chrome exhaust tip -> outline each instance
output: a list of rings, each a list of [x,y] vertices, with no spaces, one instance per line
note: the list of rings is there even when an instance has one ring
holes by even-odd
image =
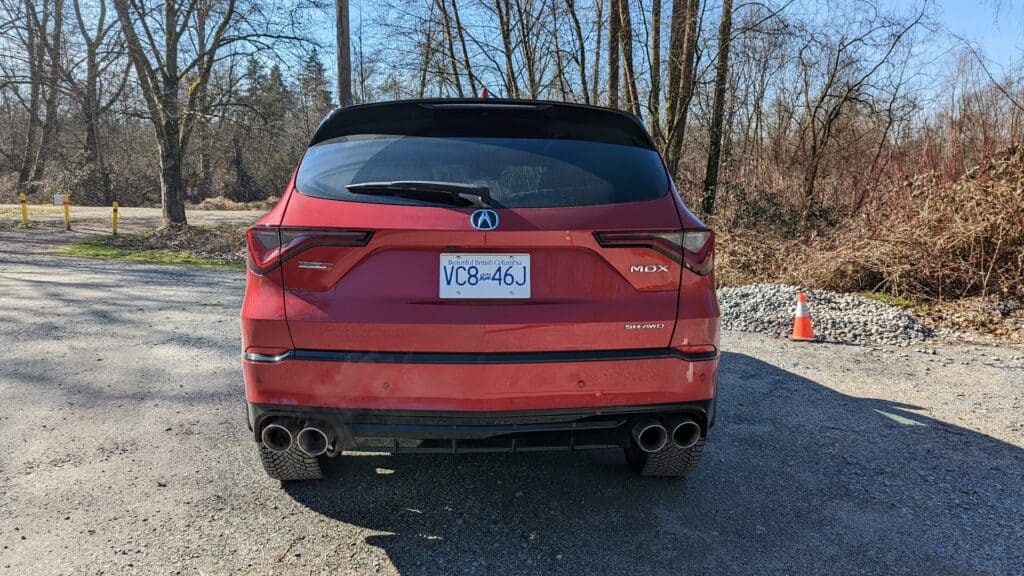
[[[692,447],[699,441],[701,433],[701,428],[694,420],[687,416],[681,416],[670,420],[671,439],[674,445],[681,449],[686,449]]]
[[[299,432],[296,440],[298,448],[304,453],[309,456],[319,456],[327,452],[330,446],[330,437],[322,429],[315,427],[306,427]]]
[[[269,449],[276,452],[282,452],[286,451],[291,447],[293,440],[292,432],[285,424],[278,422],[271,422],[264,427],[261,433],[261,439],[264,445]]]
[[[667,429],[656,420],[652,418],[648,418],[640,421],[635,424],[632,432],[635,443],[642,451],[649,453],[658,452],[665,448],[668,442],[669,436]]]

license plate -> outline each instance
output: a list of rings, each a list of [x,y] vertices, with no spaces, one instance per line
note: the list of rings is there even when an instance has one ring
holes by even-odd
[[[495,254],[449,253],[440,255],[439,297],[444,299],[530,299],[530,254]]]

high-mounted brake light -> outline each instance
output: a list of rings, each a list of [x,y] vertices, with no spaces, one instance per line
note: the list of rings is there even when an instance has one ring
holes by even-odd
[[[256,274],[264,274],[308,249],[320,246],[359,247],[367,245],[374,232],[370,230],[269,227],[253,227],[248,230],[247,239],[249,268]]]
[[[596,232],[595,237],[601,247],[626,247],[647,248],[662,254],[699,275],[706,275],[713,270],[714,233],[709,230],[690,230],[688,231],[624,231]]]

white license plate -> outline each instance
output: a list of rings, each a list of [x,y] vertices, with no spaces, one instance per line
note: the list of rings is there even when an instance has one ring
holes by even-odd
[[[439,297],[443,299],[529,299],[531,294],[530,283],[530,254],[496,254],[448,253],[440,255]]]

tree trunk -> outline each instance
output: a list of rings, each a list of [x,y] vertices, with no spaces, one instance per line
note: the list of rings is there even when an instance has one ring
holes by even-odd
[[[352,106],[352,97],[351,60],[350,47],[349,4],[348,0],[335,0],[336,14],[336,27],[338,82],[338,90],[339,106]]]
[[[619,26],[620,39],[619,43],[622,55],[627,102],[627,106],[630,112],[637,116],[640,115],[639,97],[633,60],[633,44],[632,27],[629,0],[618,0],[620,22]]]
[[[610,0],[609,8],[608,59],[608,98],[609,108],[619,108],[619,84],[620,64],[619,57],[621,36],[620,32],[621,20],[619,4],[624,0]]]
[[[686,13],[690,0],[673,0],[670,21],[670,29],[669,48],[667,58],[667,85],[665,91],[665,128],[663,132],[663,145],[667,146],[667,143],[675,116],[675,111],[678,104],[677,100],[682,67],[684,38],[686,28],[685,23]]]
[[[498,17],[505,65],[504,78],[506,92],[506,96],[510,98],[519,98],[518,86],[516,80],[513,59],[513,53],[514,49],[512,41],[511,30],[510,0],[493,0]]]
[[[446,0],[435,0],[435,4],[441,13],[448,58],[449,59],[453,82],[456,88],[456,92],[459,98],[464,98],[465,94],[458,69],[459,63],[455,50],[455,41],[453,31],[453,24],[452,19],[447,9]]]
[[[36,30],[36,22],[35,7],[33,2],[25,0],[25,5],[28,16],[26,23],[26,37],[27,59],[29,66],[29,95],[27,111],[28,117],[28,125],[25,134],[23,153],[20,162],[18,174],[18,184],[23,185],[31,179],[35,160],[38,149],[38,139],[42,123],[40,117],[40,106],[42,87],[42,64],[44,48],[38,37],[44,32]]]
[[[187,221],[184,206],[185,202],[182,178],[182,152],[177,138],[171,137],[160,143],[161,177],[161,194],[163,218],[165,225],[186,225]]]
[[[578,66],[580,78],[582,96],[585,104],[591,104],[591,97],[589,91],[587,76],[586,49],[582,27],[575,5],[575,0],[566,0],[567,8],[571,19],[576,40],[576,61]]]
[[[53,147],[52,143],[58,126],[59,81],[61,73],[61,57],[63,22],[63,0],[56,0],[52,8],[53,28],[50,38],[46,43],[47,69],[45,107],[45,118],[42,125],[40,143],[32,170],[32,180],[38,181],[42,178],[46,163],[51,153]],[[41,30],[40,35],[44,34],[46,30]]]
[[[660,92],[661,70],[661,19],[662,13],[661,0],[652,0],[651,17],[651,28],[652,32],[651,43],[650,82],[650,89],[648,97],[648,129],[655,141],[660,143]]]
[[[676,100],[673,110],[673,116],[669,118],[670,126],[667,132],[666,160],[671,174],[675,174],[679,167],[689,105],[694,92],[694,71],[698,29],[699,9],[699,0],[689,0],[685,21],[685,34],[682,44],[682,58],[680,64],[681,68],[677,93],[672,97]]]
[[[603,15],[604,5],[604,0],[595,0],[596,24],[596,37],[594,55],[593,74],[591,84],[591,103],[597,104],[599,100],[600,72],[601,71],[600,56],[602,49]]]
[[[733,0],[723,0],[722,12],[719,31],[719,50],[717,59],[712,120],[709,132],[710,142],[701,205],[701,209],[705,217],[712,215],[714,211],[718,181],[718,175],[721,156],[722,132],[724,113],[724,103],[729,72],[728,58],[731,39],[731,24]]]
[[[457,0],[452,0],[451,6],[462,54],[463,62],[473,96],[478,96],[477,82],[468,52],[465,34],[457,4]]]

